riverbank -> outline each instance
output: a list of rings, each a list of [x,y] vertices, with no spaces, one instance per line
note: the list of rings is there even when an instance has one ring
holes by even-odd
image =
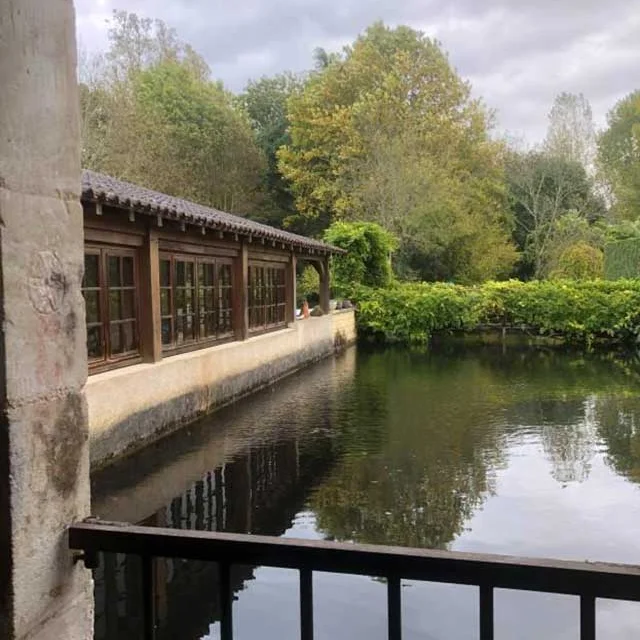
[[[487,331],[495,334],[520,333],[527,336],[548,339],[590,347],[596,344],[611,346],[633,346],[640,340],[640,280],[594,281],[564,281],[492,282],[474,286],[464,286],[445,283],[401,283],[385,289],[359,288],[356,297],[358,304],[357,324],[360,338],[382,342],[427,343],[436,335],[446,333],[481,333]]]

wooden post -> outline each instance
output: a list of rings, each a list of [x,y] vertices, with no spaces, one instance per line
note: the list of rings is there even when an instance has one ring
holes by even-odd
[[[319,264],[320,284],[320,306],[324,314],[330,314],[330,286],[329,263],[329,258],[325,256]]]
[[[287,309],[285,318],[287,323],[291,324],[295,322],[296,299],[296,284],[297,262],[297,258],[294,252],[292,252],[289,263],[286,270],[286,309]]]
[[[241,250],[239,255],[234,262],[233,299],[234,332],[236,340],[246,340],[249,335],[248,302],[248,248],[247,241],[243,239],[241,245]]]
[[[142,249],[140,279],[142,292],[141,327],[140,333],[142,341],[142,353],[144,362],[159,362],[162,358],[161,314],[160,303],[160,269],[159,246],[158,238],[155,230],[150,225],[147,229],[146,241]]]

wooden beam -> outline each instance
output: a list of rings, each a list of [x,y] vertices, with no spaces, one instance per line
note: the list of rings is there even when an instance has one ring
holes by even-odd
[[[324,314],[330,314],[330,285],[329,262],[328,258],[324,258],[319,264],[320,268],[319,270],[320,278],[320,306]]]
[[[290,324],[295,322],[296,296],[296,272],[297,260],[296,255],[292,252],[285,272],[286,282],[285,296],[286,298],[286,310],[285,318],[286,322]]]
[[[243,240],[241,245],[241,249],[239,255],[234,261],[233,296],[233,320],[235,336],[237,340],[246,340],[249,335],[248,300],[248,281],[249,255],[247,242]]]
[[[141,292],[140,332],[142,343],[142,354],[144,362],[159,362],[162,358],[160,295],[159,243],[156,231],[150,227],[147,231],[146,241],[141,250],[140,288]]]

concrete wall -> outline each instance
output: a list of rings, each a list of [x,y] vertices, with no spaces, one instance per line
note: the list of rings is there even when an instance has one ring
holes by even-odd
[[[111,459],[140,447],[210,411],[268,384],[310,363],[326,357],[355,340],[355,319],[353,310],[344,310],[325,316],[299,320],[286,329],[250,338],[245,341],[233,342],[166,358],[156,364],[141,364],[94,375],[89,378],[86,389],[89,412],[91,463],[98,468]]]
[[[2,320],[0,336],[0,526],[0,638],[11,640],[82,640],[93,636],[91,576],[81,563],[74,563],[65,535],[68,525],[89,515],[89,465],[87,416],[83,388],[87,374],[86,340],[81,282],[83,266],[83,222],[79,199],[80,173],[79,102],[77,86],[74,12],[72,0],[0,0],[0,234],[0,316]]]

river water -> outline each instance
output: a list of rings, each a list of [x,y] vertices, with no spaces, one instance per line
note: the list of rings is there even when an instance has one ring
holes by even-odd
[[[211,415],[93,477],[93,513],[103,518],[162,526],[493,553],[640,564],[640,362],[628,357],[512,347],[469,347],[451,343],[428,352],[393,349],[373,351],[351,349]],[[157,570],[158,639],[219,639],[216,564],[160,559]],[[235,639],[279,640],[298,637],[298,572],[258,567],[238,567],[233,571]],[[376,579],[317,573],[313,579],[316,639],[386,639],[386,586]],[[477,639],[477,589],[406,581],[402,590],[405,639]],[[496,639],[578,639],[579,604],[571,597],[499,590],[496,594]],[[106,553],[96,574],[96,640],[141,639],[140,570],[137,560]],[[598,600],[598,637],[615,640],[640,637],[640,605]]]

